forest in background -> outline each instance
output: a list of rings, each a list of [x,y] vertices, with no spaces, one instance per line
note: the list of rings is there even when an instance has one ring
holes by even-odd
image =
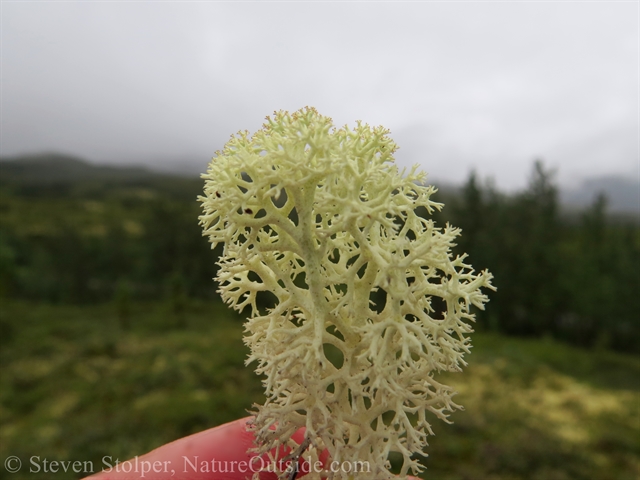
[[[214,282],[217,252],[212,251],[196,220],[201,211],[196,197],[201,194],[203,183],[200,179],[155,173],[143,169],[94,166],[80,160],[55,154],[0,162],[0,294],[6,298],[61,304],[113,304],[124,327],[131,321],[130,308],[135,301],[164,300],[178,315],[189,299],[217,300]],[[474,268],[492,271],[498,291],[490,294],[486,312],[478,312],[478,329],[518,336],[551,337],[580,346],[636,352],[640,344],[640,328],[636,318],[640,308],[640,228],[637,217],[613,217],[607,213],[607,198],[599,195],[585,211],[564,212],[559,202],[559,193],[552,174],[538,161],[533,166],[527,189],[511,195],[502,194],[472,174],[461,189],[439,191],[434,198],[446,206],[433,216],[440,227],[449,222],[463,230],[456,253],[467,252]]]

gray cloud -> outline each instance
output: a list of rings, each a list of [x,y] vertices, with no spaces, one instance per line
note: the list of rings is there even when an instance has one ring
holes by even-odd
[[[389,127],[400,146],[398,161],[405,166],[419,161],[432,177],[460,182],[473,167],[483,176],[493,176],[501,187],[513,188],[524,184],[533,159],[540,156],[559,170],[559,180],[568,183],[596,173],[629,173],[638,167],[638,22],[634,3],[208,3],[3,3],[2,30],[2,155],[52,149],[84,156],[97,162],[183,163],[184,167],[200,169],[232,133],[241,129],[256,130],[271,111],[313,105],[340,125],[360,119]]]

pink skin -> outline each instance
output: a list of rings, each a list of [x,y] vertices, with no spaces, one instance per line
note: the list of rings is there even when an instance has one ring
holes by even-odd
[[[164,445],[137,459],[130,460],[131,465],[121,464],[120,468],[115,468],[115,460],[111,463],[114,467],[111,471],[103,471],[89,478],[99,480],[127,480],[140,479],[163,480],[167,479],[178,480],[243,480],[251,477],[252,473],[247,467],[252,457],[246,451],[253,446],[253,435],[246,430],[247,417],[202,432],[191,435]],[[216,471],[229,470],[229,473],[211,473],[211,459],[216,461]],[[264,475],[264,480],[273,480],[277,478],[274,474]],[[224,468],[225,462],[229,465],[234,462],[233,467]],[[203,466],[202,462],[207,462],[209,467]],[[239,469],[240,462],[244,462]]]
[[[166,444],[144,455],[116,465],[115,458],[110,462],[112,471],[107,471],[108,465],[104,465],[104,470],[88,478],[95,480],[137,480],[142,479],[159,480],[245,480],[252,477],[251,462],[252,456],[246,452],[253,446],[253,434],[246,431],[246,423],[250,418],[243,418]],[[261,474],[261,480],[277,480],[277,475],[268,472]],[[293,438],[300,443],[303,438],[303,432],[299,430]],[[254,468],[260,467],[261,461],[253,460]],[[299,479],[304,477],[302,470],[297,477]],[[406,478],[417,480],[413,477]]]

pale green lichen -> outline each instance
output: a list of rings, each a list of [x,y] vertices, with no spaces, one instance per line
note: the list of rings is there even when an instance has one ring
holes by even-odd
[[[357,474],[359,478],[380,480],[391,477],[388,455],[398,451],[403,457],[401,476],[424,469],[415,454],[423,454],[431,430],[427,413],[447,421],[447,413],[461,407],[452,402],[453,389],[434,380],[438,371],[460,371],[469,348],[473,305],[482,309],[487,299],[480,287],[492,288],[490,272],[475,273],[462,256],[452,258],[451,249],[460,230],[449,225],[440,229],[426,216],[442,206],[430,199],[436,188],[424,185],[425,175],[414,170],[405,175],[397,170],[392,156],[397,147],[383,127],[372,128],[359,122],[354,128],[334,129],[331,119],[307,108],[294,113],[276,112],[254,136],[242,131],[233,137],[212,161],[206,174],[201,223],[212,244],[225,243],[217,278],[223,300],[237,310],[250,309],[245,341],[251,350],[248,362],[257,362],[257,372],[265,376],[266,401],[255,412],[256,452],[277,461],[284,445],[292,448],[289,458],[301,455],[311,461],[325,448],[333,462],[365,462],[370,471]],[[276,300],[274,308],[260,312],[256,300],[258,292],[271,292]],[[334,472],[329,469],[320,476],[341,479],[354,476],[344,468]],[[300,427],[306,427],[306,438],[299,446],[291,437]],[[435,298],[441,299],[442,311],[436,311]],[[321,478],[314,471],[307,478]]]

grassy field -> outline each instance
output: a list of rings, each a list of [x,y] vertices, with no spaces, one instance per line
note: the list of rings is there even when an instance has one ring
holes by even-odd
[[[0,467],[0,479],[78,478],[77,474],[28,473],[29,459],[33,456],[55,460],[90,460],[99,466],[105,454],[122,460],[143,453],[173,439],[241,417],[253,402],[262,401],[261,384],[250,368],[242,365],[247,352],[242,343],[242,320],[218,303],[191,303],[179,317],[163,303],[133,304],[128,325],[118,319],[114,305],[86,307],[35,305],[4,300],[1,308],[0,461],[14,454],[22,460],[23,470],[13,475]],[[518,479],[563,480],[636,480],[640,475],[640,359],[634,356],[576,349],[550,340],[524,340],[481,333],[474,334],[474,349],[465,373],[446,377],[460,392],[455,401],[467,408],[452,415],[453,426],[433,419],[436,436],[431,438],[425,479],[512,480]]]

